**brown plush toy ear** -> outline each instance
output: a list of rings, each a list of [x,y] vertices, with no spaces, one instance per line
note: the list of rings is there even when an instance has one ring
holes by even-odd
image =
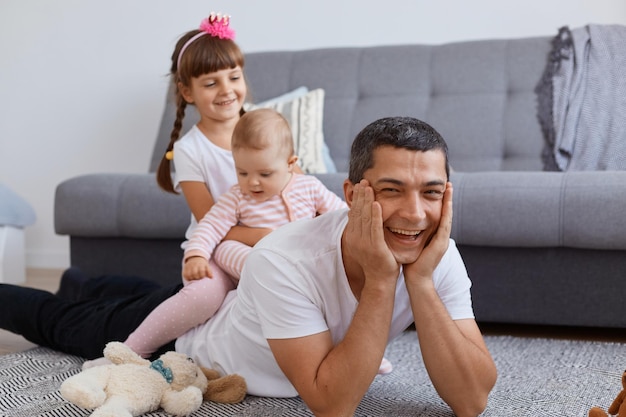
[[[209,381],[216,379],[217,379],[221,376],[219,372],[213,369],[206,368],[202,367],[200,367],[200,368],[206,377]]]
[[[605,411],[598,407],[594,407],[589,410],[588,417],[605,417],[609,415],[605,412]]]
[[[608,410],[608,413],[612,415],[622,416],[622,417],[626,416],[626,371],[623,372],[622,379],[622,386],[623,388],[611,405]]]
[[[608,409],[608,413],[598,407],[593,407],[589,412],[588,417],[605,417],[611,415],[626,417],[626,371],[623,372],[622,379],[622,386],[623,388],[620,392],[616,397]]]
[[[247,391],[247,385],[244,378],[239,375],[235,374],[228,375],[221,377],[219,373],[213,369],[201,368],[208,380],[208,386],[206,391],[203,396],[203,400],[221,403],[239,403],[245,398]]]
[[[599,407],[594,407],[589,410],[589,417],[606,417],[610,414],[611,415],[621,416],[626,417],[626,370],[622,375],[622,389],[619,394],[618,393],[608,410],[608,413]]]

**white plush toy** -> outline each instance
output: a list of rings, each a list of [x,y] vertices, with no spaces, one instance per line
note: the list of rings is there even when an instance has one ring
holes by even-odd
[[[201,406],[203,399],[219,402],[233,403],[242,401],[246,394],[246,383],[240,375],[229,375],[221,378],[216,371],[201,368],[186,355],[174,352],[167,352],[154,362],[142,358],[121,342],[111,342],[104,348],[104,355],[112,364],[89,368],[65,380],[60,387],[61,396],[81,408],[95,409],[91,415],[95,417],[133,417],[162,408],[166,412],[178,416],[186,416],[195,411]]]

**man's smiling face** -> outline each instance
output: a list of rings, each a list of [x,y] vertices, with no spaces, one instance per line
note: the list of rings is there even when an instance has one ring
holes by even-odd
[[[441,218],[442,203],[447,181],[444,153],[439,150],[425,151],[415,151],[389,146],[382,146],[374,150],[373,156],[374,163],[372,167],[364,172],[364,177],[370,184],[374,191],[374,198],[381,205],[385,241],[399,264],[408,264],[414,262],[437,229]]]

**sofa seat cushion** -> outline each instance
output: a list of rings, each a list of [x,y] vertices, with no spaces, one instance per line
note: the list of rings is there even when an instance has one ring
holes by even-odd
[[[623,212],[626,199],[626,171],[585,172],[493,172],[471,173],[453,172],[450,177],[454,187],[454,209],[452,237],[460,244],[480,246],[507,247],[559,247],[626,250],[626,235],[622,232],[625,222]]]
[[[183,238],[190,219],[190,211],[182,194],[176,195],[164,191],[159,188],[153,174],[92,174],[72,178],[57,185],[54,212],[56,233],[82,237],[98,237],[107,238],[118,237],[141,238]]]
[[[189,223],[190,212],[182,194],[176,195],[164,191],[159,188],[153,174],[92,174],[71,178],[57,185],[55,201],[55,230],[57,234],[79,237],[110,238],[161,239],[183,239]],[[347,173],[324,173],[315,175],[323,181],[328,188],[343,198],[343,183]]]

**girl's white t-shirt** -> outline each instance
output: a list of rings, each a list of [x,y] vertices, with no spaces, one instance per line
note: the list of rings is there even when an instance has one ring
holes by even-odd
[[[175,170],[174,185],[176,191],[180,192],[180,182],[187,181],[195,181],[205,183],[215,202],[224,193],[237,183],[237,178],[231,151],[221,148],[214,144],[194,125],[187,133],[174,144],[174,166]],[[184,236],[189,239],[197,223],[192,213],[190,224]]]
[[[246,379],[249,394],[272,397],[294,397],[298,393],[279,368],[267,343],[267,339],[295,338],[329,331],[335,344],[343,339],[358,305],[348,283],[341,256],[341,236],[347,222],[347,210],[335,210],[311,220],[300,220],[283,226],[259,242],[247,258],[238,289],[230,292],[215,316],[179,337],[175,349],[190,356],[203,366],[216,369],[224,374],[238,373]],[[450,240],[449,247],[432,276],[435,288],[453,320],[473,318],[470,290],[471,284],[463,262],[454,241]],[[403,276],[399,276],[396,288],[396,297],[390,332],[390,340],[396,337],[414,321]]]

